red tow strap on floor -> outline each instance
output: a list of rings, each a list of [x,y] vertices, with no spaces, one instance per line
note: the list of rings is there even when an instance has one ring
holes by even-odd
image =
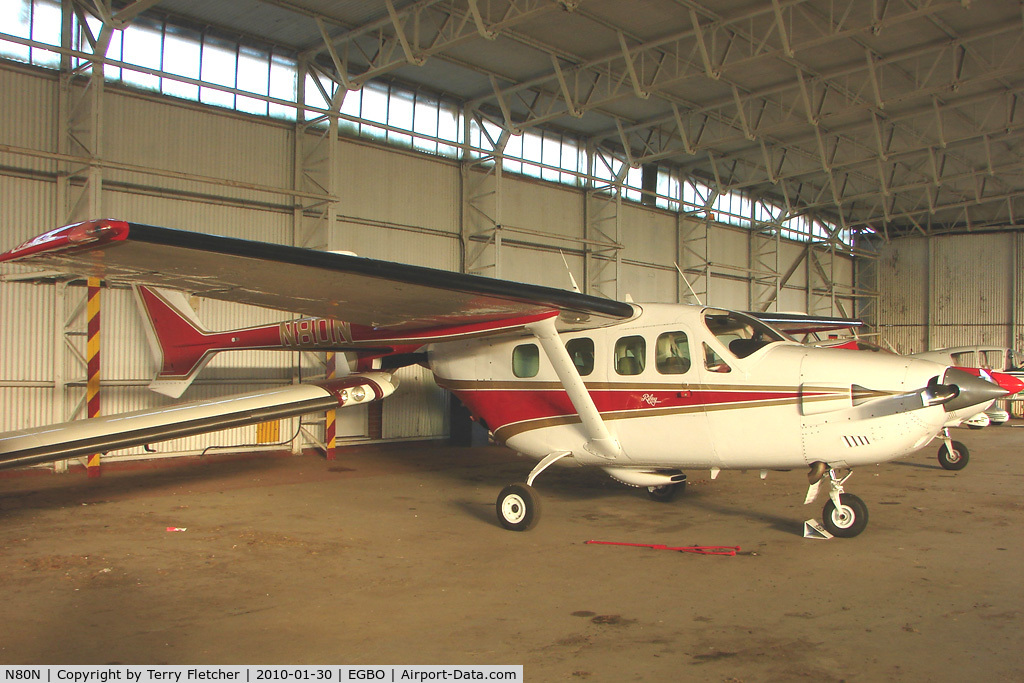
[[[584,543],[587,544],[608,545],[615,546],[640,547],[661,550],[667,550],[706,555],[711,555],[734,556],[740,551],[740,547],[734,546],[688,546],[674,547],[661,544],[647,544],[593,540],[589,540]]]

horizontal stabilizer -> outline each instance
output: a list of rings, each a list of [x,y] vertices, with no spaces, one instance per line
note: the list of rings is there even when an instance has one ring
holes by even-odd
[[[267,421],[376,401],[390,395],[398,383],[389,373],[369,372],[320,383],[291,385],[261,391],[115,415],[81,420],[0,434],[0,469],[4,469],[60,460]]]

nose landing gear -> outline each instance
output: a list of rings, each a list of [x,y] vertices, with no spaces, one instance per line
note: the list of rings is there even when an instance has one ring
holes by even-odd
[[[823,526],[832,536],[847,538],[855,536],[862,532],[866,527],[868,518],[867,507],[860,498],[852,494],[841,494],[839,498],[840,502],[838,506],[831,498],[823,508]]]
[[[949,430],[947,428],[942,439],[943,443],[939,448],[937,457],[940,464],[943,469],[954,471],[963,469],[968,464],[969,458],[969,452],[966,446],[961,442],[952,440],[949,434]]]
[[[843,484],[852,474],[852,470],[840,479],[834,468],[824,471],[827,466],[822,463],[813,463],[809,475],[812,481],[804,504],[811,503],[816,499],[822,482],[827,481],[829,485],[828,500],[822,511],[822,520],[824,528],[835,537],[850,538],[858,535],[866,528],[868,521],[867,505],[857,496],[844,492]]]

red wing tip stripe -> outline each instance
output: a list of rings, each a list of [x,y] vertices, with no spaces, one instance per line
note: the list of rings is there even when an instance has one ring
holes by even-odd
[[[54,251],[90,245],[99,242],[112,242],[126,239],[129,231],[129,224],[122,221],[105,219],[81,222],[52,230],[30,240],[0,256],[0,261],[12,261],[46,251]]]

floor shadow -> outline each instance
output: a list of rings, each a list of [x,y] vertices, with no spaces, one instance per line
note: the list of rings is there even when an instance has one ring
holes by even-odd
[[[485,504],[475,501],[461,500],[452,501],[452,505],[465,514],[465,516],[474,518],[496,528],[501,528],[500,524],[497,519],[497,514],[494,504]]]
[[[0,479],[0,515],[24,509],[50,509],[74,505],[94,505],[132,497],[142,494],[162,494],[185,490],[224,490],[248,486],[265,485],[259,478],[281,467],[285,458],[278,454],[232,458],[219,458],[214,456],[189,458],[187,462],[150,466],[145,469],[121,469],[104,472],[100,478],[90,480],[84,472],[75,470],[59,474],[47,472],[30,476]]]
[[[685,495],[673,504],[684,504],[723,517],[743,518],[758,523],[762,523],[774,530],[802,537],[804,520],[781,516],[752,510],[739,503],[734,506],[714,502],[708,497],[689,497]],[[821,509],[808,507],[815,511],[811,516],[816,516]]]
[[[915,462],[903,461],[898,460],[892,462],[891,465],[923,469],[944,471],[944,468],[937,464],[931,464]]]

